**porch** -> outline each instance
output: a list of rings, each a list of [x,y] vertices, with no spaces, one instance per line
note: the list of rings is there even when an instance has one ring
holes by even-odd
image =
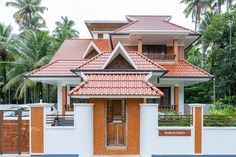
[[[164,96],[159,98],[144,98],[144,102],[149,103],[155,103],[160,105],[158,107],[160,112],[166,112],[171,111],[175,112],[179,114],[184,114],[184,85],[182,84],[180,85],[172,85],[157,87],[159,89],[164,93]],[[74,110],[74,103],[90,103],[90,99],[82,97],[75,97],[68,95],[68,92],[75,88],[75,85],[66,85],[58,84],[57,87],[57,99],[56,108],[58,109],[58,113],[63,114],[71,114]]]

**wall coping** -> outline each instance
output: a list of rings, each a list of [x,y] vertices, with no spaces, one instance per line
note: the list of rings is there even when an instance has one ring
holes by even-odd
[[[204,125],[203,130],[236,130],[236,127],[205,127]]]
[[[75,103],[72,105],[77,106],[94,106],[94,104],[92,103]]]
[[[50,107],[54,105],[53,103],[35,103],[31,104],[27,104],[28,106],[32,108],[33,107]]]
[[[193,104],[187,104],[191,107],[204,107],[206,105],[204,104],[195,103]]]
[[[184,126],[180,127],[170,126],[158,126],[158,130],[186,130],[187,129],[192,130],[195,128],[192,126]]]
[[[145,106],[147,107],[149,106],[158,107],[159,105],[160,104],[147,103],[141,103],[138,105],[146,107]]]

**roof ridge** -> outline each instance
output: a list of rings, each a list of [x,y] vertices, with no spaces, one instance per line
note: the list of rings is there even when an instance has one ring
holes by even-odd
[[[86,61],[81,65],[74,69],[82,68],[81,67],[89,63],[97,58],[102,55],[109,52],[103,51],[102,51],[101,53],[97,55]]]
[[[69,90],[68,95],[70,95],[74,92],[76,92],[79,88],[83,86],[87,83],[88,83],[88,81],[84,81],[82,82],[77,86],[70,91]]]
[[[187,64],[188,64],[193,67],[208,75],[210,76],[214,76],[200,68],[185,60],[180,60],[183,61]]]
[[[147,80],[143,80],[148,86],[154,90],[155,90],[156,93],[162,96],[164,96],[164,93],[158,88],[148,81]]]
[[[133,24],[137,22],[138,21],[140,21],[136,19],[136,20],[125,25],[113,31],[113,33],[115,33]]]
[[[166,70],[168,69],[166,69],[160,65],[156,63],[142,54],[136,51],[128,51],[130,52],[134,52],[142,57],[153,64],[154,65],[161,69]]]
[[[132,18],[132,16],[137,17],[172,17],[172,15],[125,15],[127,16],[131,16]]]

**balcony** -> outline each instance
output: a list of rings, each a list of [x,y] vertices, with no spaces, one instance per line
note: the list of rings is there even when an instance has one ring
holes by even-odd
[[[153,54],[149,53],[144,53],[145,56],[150,59],[154,61],[174,61],[175,57],[175,54],[157,54],[151,53]]]

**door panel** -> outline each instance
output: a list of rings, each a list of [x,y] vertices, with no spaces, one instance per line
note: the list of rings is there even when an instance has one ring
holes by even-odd
[[[107,109],[107,121],[106,119],[107,125],[107,129],[106,133],[107,139],[107,146],[125,146],[126,144],[126,104],[124,100],[108,100]]]

